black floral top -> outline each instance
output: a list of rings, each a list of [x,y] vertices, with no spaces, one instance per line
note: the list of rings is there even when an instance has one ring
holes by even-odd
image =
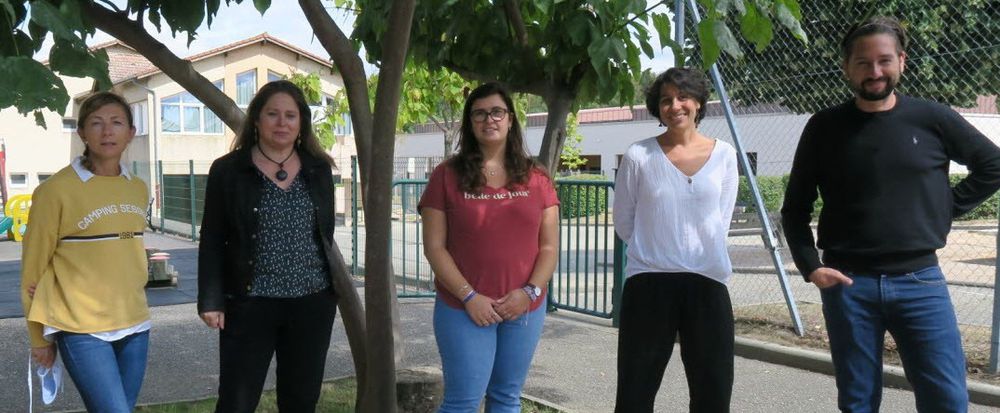
[[[325,290],[330,286],[326,273],[326,264],[315,231],[315,209],[301,174],[296,175],[290,187],[285,191],[259,172],[263,188],[259,208],[255,271],[249,296],[281,298],[299,297]]]

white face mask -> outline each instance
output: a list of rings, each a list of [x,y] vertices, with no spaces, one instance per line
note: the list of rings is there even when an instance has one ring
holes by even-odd
[[[40,391],[43,403],[46,405],[53,403],[56,397],[63,386],[62,378],[63,372],[60,358],[58,355],[51,368],[46,368],[39,365],[34,373],[39,377],[40,386]],[[29,413],[33,408],[31,400],[33,400],[33,381],[31,365],[32,364],[30,354],[29,356],[29,374],[28,378],[29,400]]]

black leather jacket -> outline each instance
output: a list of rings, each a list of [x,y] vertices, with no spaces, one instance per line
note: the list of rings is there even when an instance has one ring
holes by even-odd
[[[224,311],[226,295],[244,295],[249,291],[254,271],[254,252],[256,248],[258,219],[257,210],[261,195],[260,179],[255,169],[249,149],[241,149],[223,156],[214,161],[210,169],[206,188],[203,218],[200,233],[201,237],[198,262],[198,312],[215,311]],[[325,162],[310,155],[301,149],[299,155],[302,165],[300,173],[304,179],[316,214],[316,228],[322,241],[321,248],[328,262],[327,274],[333,286],[331,264],[335,263],[333,247],[334,216],[333,181],[331,168]]]

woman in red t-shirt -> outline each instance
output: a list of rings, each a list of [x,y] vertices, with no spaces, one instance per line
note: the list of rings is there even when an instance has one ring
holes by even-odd
[[[425,254],[436,276],[437,296],[434,315],[434,327],[445,379],[445,396],[440,412],[475,412],[485,394],[487,412],[520,412],[520,394],[542,327],[545,314],[543,289],[548,283],[555,268],[558,244],[558,201],[552,182],[544,171],[527,153],[522,132],[509,94],[497,84],[483,84],[470,93],[464,106],[459,152],[434,170],[419,205],[424,226]]]

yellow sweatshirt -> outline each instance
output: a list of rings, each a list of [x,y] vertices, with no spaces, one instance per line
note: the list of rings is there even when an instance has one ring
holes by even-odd
[[[95,176],[75,163],[64,168],[43,183],[34,191],[23,245],[21,295],[32,348],[50,345],[43,337],[43,325],[74,333],[93,333],[129,327],[147,320],[149,315],[144,288],[148,275],[142,235],[145,225],[148,192],[144,183],[123,170],[123,174],[115,177]],[[27,288],[36,284],[34,298],[28,297]]]

